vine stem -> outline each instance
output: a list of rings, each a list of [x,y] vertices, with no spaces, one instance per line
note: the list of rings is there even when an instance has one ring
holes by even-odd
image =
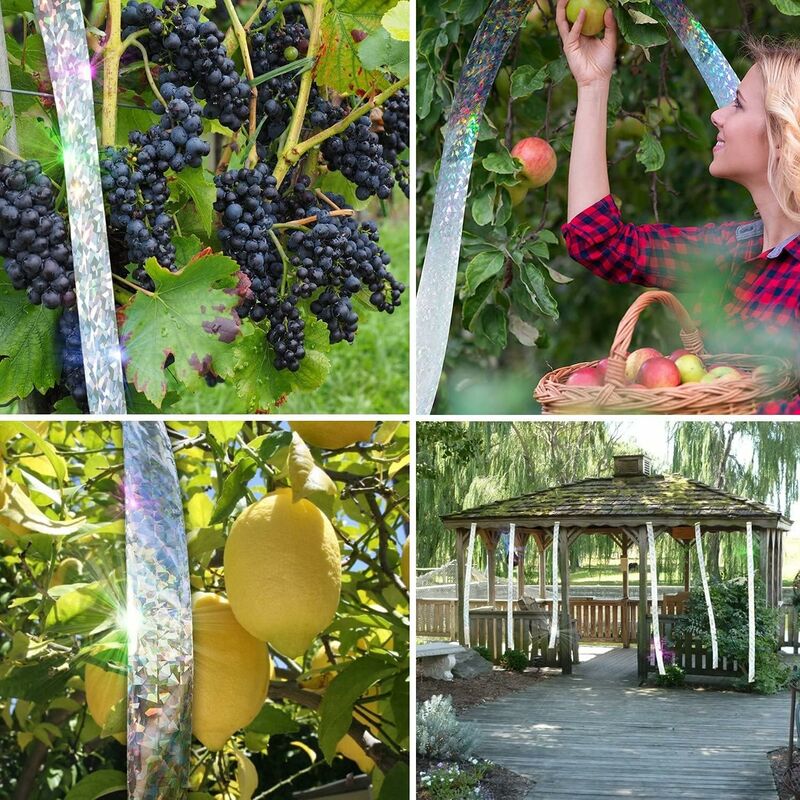
[[[251,90],[249,122],[249,133],[251,138],[255,136],[256,126],[256,110],[258,94],[258,88],[252,85],[255,79],[247,39],[247,33],[240,20],[232,0],[224,0],[225,4],[242,56],[245,73],[251,84]],[[248,161],[252,158],[255,148],[248,159]]]
[[[123,52],[121,37],[121,0],[107,0],[107,15],[106,40],[104,44],[103,55],[104,74],[103,85],[102,127],[101,142],[104,147],[115,145],[119,69],[120,59]]]
[[[147,79],[150,86],[155,96],[165,109],[166,109],[168,105],[158,89],[153,78],[146,49],[144,47],[137,39],[134,39],[129,42],[142,52],[143,62]]]
[[[281,295],[283,298],[286,294],[287,283],[290,266],[289,260],[277,236],[271,228],[269,231],[269,235],[276,247],[281,257],[283,268],[283,272],[281,284]]]
[[[284,145],[279,156],[274,174],[279,188],[290,167],[300,159],[301,151],[295,158],[293,154],[297,151],[316,66],[316,65],[302,74],[297,98]],[[314,0],[313,6],[308,49],[306,57],[314,62],[320,49],[322,21],[326,0]]]
[[[279,185],[290,168],[307,152],[332,136],[345,130],[350,124],[370,110],[380,105],[397,92],[409,84],[410,79],[408,76],[393,84],[370,100],[356,107],[340,121],[309,138],[302,142],[295,140],[293,144],[288,138],[275,169],[274,175]],[[304,80],[311,72],[303,74]]]
[[[306,217],[300,219],[282,223],[277,223],[273,225],[271,230],[278,229],[303,226],[309,223],[318,221],[318,217],[316,215],[312,216]],[[356,213],[354,209],[339,209],[330,212],[329,216],[351,216]]]
[[[116,274],[112,274],[112,279],[136,292],[142,293],[149,296],[154,296],[154,293]]]

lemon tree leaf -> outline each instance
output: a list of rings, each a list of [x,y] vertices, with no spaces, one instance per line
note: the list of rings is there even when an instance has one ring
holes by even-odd
[[[28,300],[25,292],[14,289],[6,272],[3,268],[0,272],[0,403],[6,403],[17,397],[25,397],[35,390],[42,394],[55,385],[60,373],[55,344],[56,328],[60,312],[46,309],[41,305],[34,306]]]
[[[169,368],[181,382],[188,386],[200,386],[202,379],[200,372],[218,356],[222,356],[238,335],[240,322],[234,310],[238,300],[236,295],[228,290],[237,285],[238,264],[222,254],[201,257],[174,273],[160,267],[154,258],[149,259],[144,266],[155,287],[152,293],[137,293],[123,310],[122,340],[127,358],[126,373],[128,378],[151,402],[160,407],[167,390],[166,362],[169,355],[174,356],[174,363]]]
[[[294,503],[303,498],[308,498],[315,502],[321,501],[327,506],[331,506],[330,501],[325,501],[324,496],[337,494],[337,489],[335,484],[325,471],[316,464],[310,450],[298,433],[294,432],[288,463]],[[332,508],[323,508],[327,512],[331,512]]]
[[[322,35],[325,46],[318,62],[316,79],[318,85],[328,87],[344,94],[351,94],[358,90],[368,90],[375,87],[384,88],[387,84],[380,73],[363,70],[358,54],[358,44],[371,33],[381,28],[381,17],[395,5],[391,0],[336,0],[328,5],[322,21]]]
[[[256,466],[252,459],[242,459],[226,477],[209,523],[213,525],[226,519],[231,513],[240,499],[246,494],[247,484],[256,474]]]
[[[87,775],[74,786],[66,796],[65,800],[94,800],[117,791],[123,791],[127,789],[127,778],[123,772],[114,770],[100,770]]]
[[[250,724],[246,730],[261,734],[266,734],[270,735],[277,734],[294,733],[300,729],[299,724],[288,714],[271,704],[266,703],[257,716]]]
[[[85,634],[106,629],[115,623],[115,609],[114,602],[107,589],[96,582],[95,583],[82,585],[60,596],[48,613],[46,620],[48,628],[71,634]]]
[[[347,732],[352,720],[353,706],[373,684],[394,671],[382,658],[369,654],[352,662],[338,673],[326,690],[319,711],[321,719],[319,729],[319,744],[326,759],[330,764],[335,754],[337,744]]]

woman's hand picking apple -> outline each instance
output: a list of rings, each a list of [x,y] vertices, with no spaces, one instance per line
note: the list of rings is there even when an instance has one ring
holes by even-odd
[[[606,8],[603,18],[605,30],[603,39],[581,35],[586,16],[586,10],[582,7],[575,22],[570,28],[566,13],[567,0],[558,0],[556,11],[556,22],[570,69],[579,87],[610,82],[614,67],[617,42],[617,28],[611,8]],[[595,0],[601,4],[604,0]]]

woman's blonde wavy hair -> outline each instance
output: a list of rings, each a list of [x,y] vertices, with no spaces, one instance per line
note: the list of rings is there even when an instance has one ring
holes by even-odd
[[[794,221],[800,223],[800,39],[777,40],[767,38],[751,39],[745,43],[747,55],[760,70],[764,81],[768,140],[770,152],[768,166],[768,180],[783,212]]]

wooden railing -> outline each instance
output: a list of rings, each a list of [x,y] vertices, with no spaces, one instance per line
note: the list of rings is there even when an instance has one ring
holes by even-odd
[[[556,667],[560,666],[560,657],[558,645],[553,649],[548,649],[550,616],[542,611],[515,611],[513,618],[514,649],[525,652],[532,662],[537,661],[541,666]],[[488,648],[494,660],[498,658],[507,650],[507,619],[505,611],[495,610],[475,610],[470,612],[470,645]],[[571,633],[572,657],[573,663],[578,663],[578,636],[575,621],[572,620]]]
[[[798,626],[798,611],[796,607],[790,604],[779,607],[779,618],[778,641],[780,647],[792,647],[796,655],[800,649],[800,630]]]
[[[635,641],[638,621],[638,600],[604,600],[570,599],[570,616],[574,619],[579,638],[584,641],[618,642],[628,647],[631,641]],[[456,639],[458,634],[456,600],[436,600],[418,599],[416,603],[417,617],[417,635],[440,638]],[[535,612],[549,614],[552,607],[552,600],[539,603]],[[486,609],[486,601],[471,601],[471,614],[476,608]],[[496,610],[505,614],[505,602],[496,602]],[[515,610],[515,615],[521,612]]]
[[[703,645],[700,640],[685,635],[676,640],[674,629],[676,624],[682,618],[676,615],[668,615],[664,614],[659,616],[659,625],[661,633],[662,647],[665,652],[667,663],[674,663],[681,667],[686,674],[728,676],[741,675],[738,661],[720,656],[718,669],[712,669],[712,652]],[[654,653],[650,652],[648,660],[648,672],[657,671]],[[647,622],[650,627],[652,618],[648,615]]]

